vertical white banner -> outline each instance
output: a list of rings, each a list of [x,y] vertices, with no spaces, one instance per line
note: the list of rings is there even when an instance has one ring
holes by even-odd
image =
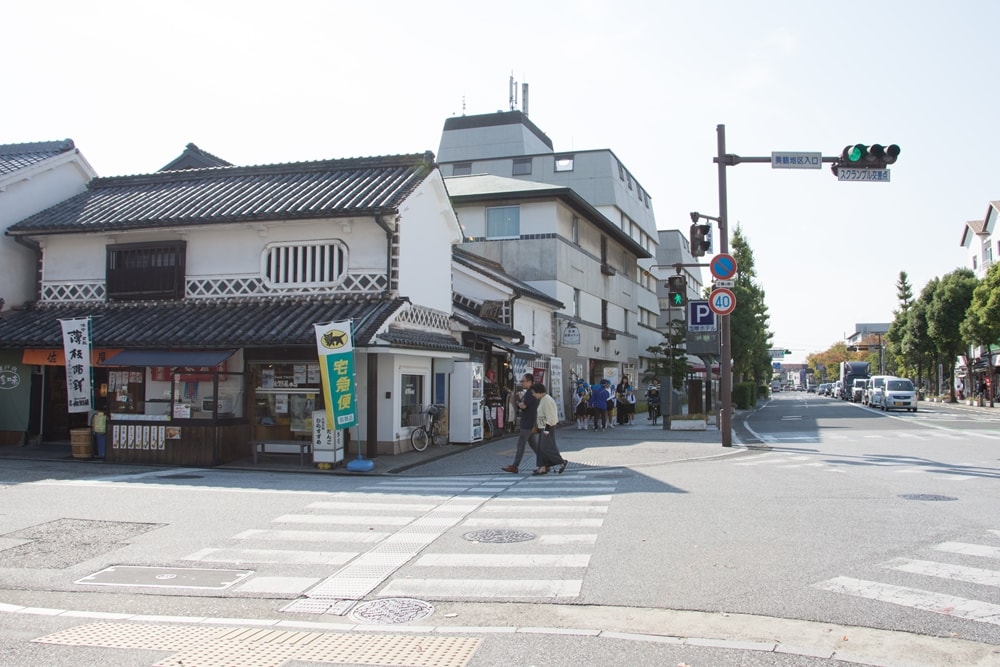
[[[550,377],[549,391],[556,403],[557,407],[557,414],[560,421],[566,420],[566,412],[564,403],[563,382],[563,368],[561,358],[553,357],[549,359]]]
[[[91,346],[90,317],[67,320],[59,320],[62,328],[67,380],[67,396],[68,412],[72,413],[91,412],[93,395],[91,365]]]

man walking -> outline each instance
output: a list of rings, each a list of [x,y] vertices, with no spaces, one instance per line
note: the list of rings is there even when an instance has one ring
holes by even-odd
[[[512,464],[501,468],[504,472],[518,473],[520,464],[525,452],[525,445],[530,444],[532,450],[537,452],[537,436],[534,432],[536,422],[538,399],[531,390],[534,380],[533,374],[527,372],[521,379],[522,394],[517,404],[520,411],[519,416],[519,433],[514,460]]]

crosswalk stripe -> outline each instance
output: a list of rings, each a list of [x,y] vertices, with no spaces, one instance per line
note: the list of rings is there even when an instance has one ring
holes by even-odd
[[[528,505],[524,504],[520,505],[513,504],[509,505],[496,503],[481,508],[483,513],[510,513],[514,514],[551,513],[572,513],[595,514],[606,514],[609,508],[605,506],[581,505],[556,505],[552,504],[540,505]]]
[[[249,529],[235,535],[235,539],[248,539],[274,541],[331,542],[357,542],[370,543],[382,541],[388,537],[390,533],[369,531],[362,532],[324,531],[303,531],[256,529]]]
[[[551,519],[531,518],[530,526],[536,528],[558,527],[565,528],[598,528],[603,525],[603,519],[582,518],[578,519]],[[514,528],[523,527],[526,522],[524,518],[477,517],[467,519],[462,526],[475,527]]]
[[[996,559],[1000,559],[1000,548],[983,545],[981,545],[953,542],[945,542],[932,547],[936,550],[959,554],[975,556]]]
[[[343,552],[287,550],[239,549],[205,548],[187,556],[183,560],[204,562],[227,563],[247,563],[329,565],[342,565],[358,555],[357,552]]]
[[[425,599],[476,598],[567,598],[579,596],[582,586],[582,580],[495,580],[473,579],[430,579],[408,580],[396,579],[379,593],[379,597],[413,597]]]
[[[922,560],[900,558],[889,562],[885,566],[899,571],[961,581],[985,586],[1000,587],[1000,571],[991,570]]]
[[[917,589],[844,577],[837,577],[812,585],[822,590],[873,600],[959,618],[996,625],[1000,625],[1000,605]]]
[[[419,557],[414,566],[441,567],[537,567],[583,568],[589,566],[590,556],[586,554],[428,554]]]
[[[400,506],[404,503],[385,503],[338,501],[323,501],[311,503],[307,506],[308,509],[327,510],[344,510],[393,511],[398,511],[404,508]],[[433,509],[438,505],[430,503],[415,503],[411,501],[405,503],[405,510],[413,512],[426,512]]]
[[[365,514],[367,515],[341,515],[287,514],[271,520],[276,523],[292,523],[322,525],[371,525],[402,526],[410,523],[417,517],[409,516],[384,516]]]

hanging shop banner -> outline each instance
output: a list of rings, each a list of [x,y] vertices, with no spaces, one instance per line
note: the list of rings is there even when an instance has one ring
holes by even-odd
[[[351,321],[314,324],[322,383],[326,398],[327,421],[338,429],[356,426],[355,375],[353,345],[351,334]]]
[[[68,412],[72,413],[89,412],[92,408],[92,398],[93,394],[91,364],[91,348],[90,317],[65,320],[59,320],[62,328],[64,353],[66,363]]]

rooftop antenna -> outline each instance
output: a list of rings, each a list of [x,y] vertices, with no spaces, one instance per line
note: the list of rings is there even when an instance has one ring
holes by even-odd
[[[462,116],[466,116],[466,99],[464,95],[462,97]]]
[[[525,117],[529,116],[528,101],[528,84],[523,82],[522,87],[522,110]]]
[[[517,83],[514,78],[512,73],[509,78],[509,103],[510,111],[515,111],[517,104]]]

